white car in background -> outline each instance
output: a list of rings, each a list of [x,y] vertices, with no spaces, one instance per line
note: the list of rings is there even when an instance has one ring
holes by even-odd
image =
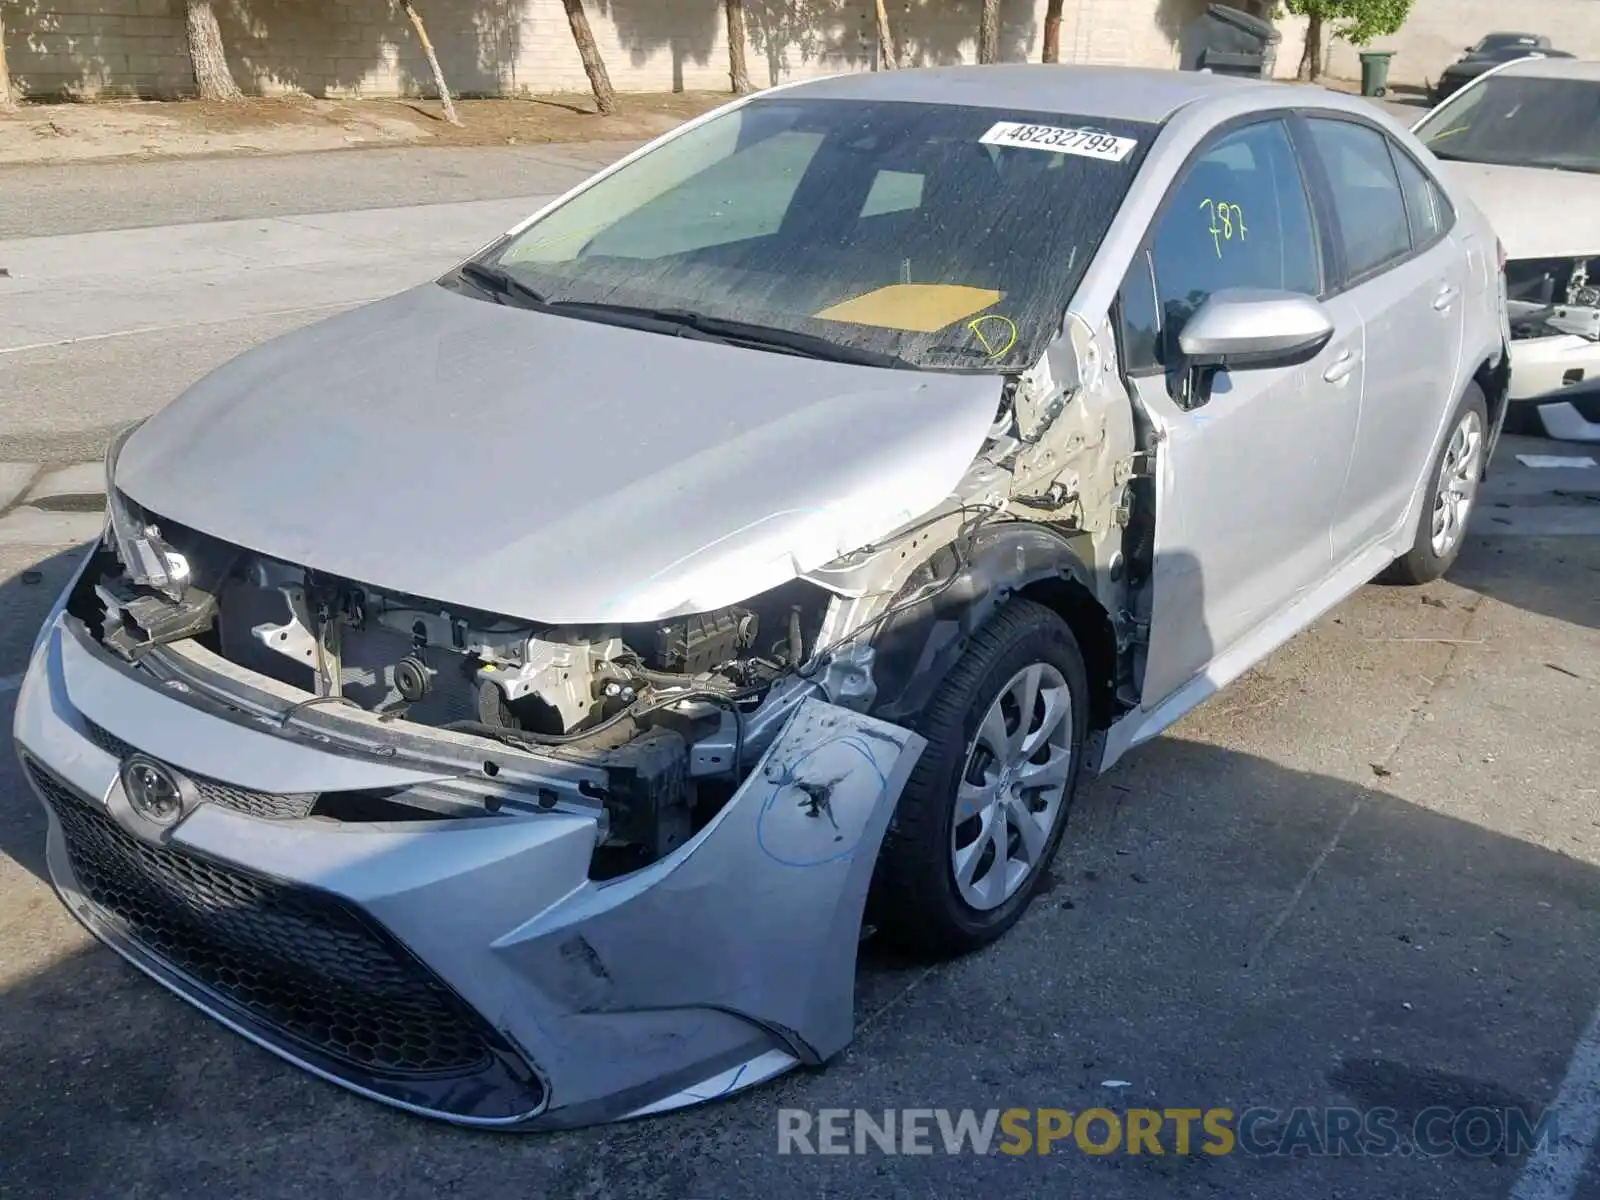
[[[1511,62],[1484,74],[1439,106],[1413,128],[1415,132],[1488,217],[1503,244],[1512,336],[1509,429],[1531,426],[1530,409],[1550,437],[1600,443],[1600,61],[1533,57]]]

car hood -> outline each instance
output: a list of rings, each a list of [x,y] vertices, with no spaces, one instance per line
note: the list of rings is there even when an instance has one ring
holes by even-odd
[[[136,431],[116,461],[115,486],[147,511],[260,553],[382,589],[537,622],[571,623],[649,620],[736,603],[863,546],[933,508],[956,487],[987,439],[1002,394],[999,377],[867,368],[675,337],[489,303],[429,284],[281,337],[241,356],[199,382]]]
[[[1540,168],[1502,166],[1450,160],[1441,164],[1445,174],[1464,188],[1494,228],[1511,260],[1600,254],[1600,175]]]

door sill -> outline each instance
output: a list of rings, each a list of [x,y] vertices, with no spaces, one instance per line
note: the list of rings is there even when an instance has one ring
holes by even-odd
[[[1100,770],[1109,769],[1125,752],[1153,738],[1261,661],[1371,580],[1394,558],[1388,546],[1381,542],[1352,559],[1317,587],[1236,641],[1231,648],[1213,658],[1198,674],[1152,707],[1131,711],[1108,730]]]

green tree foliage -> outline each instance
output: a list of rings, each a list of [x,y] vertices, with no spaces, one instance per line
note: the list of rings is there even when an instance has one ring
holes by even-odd
[[[1355,45],[1366,45],[1375,39],[1398,32],[1409,15],[1414,0],[1284,0],[1283,6],[1288,14],[1307,17],[1308,23],[1306,42],[1299,73],[1302,79],[1317,79],[1321,73],[1322,47],[1327,33]]]
[[[1284,6],[1289,13],[1321,20],[1325,26],[1331,25],[1333,35],[1354,45],[1366,45],[1376,38],[1393,34],[1401,28],[1409,14],[1415,0],[1285,0]]]

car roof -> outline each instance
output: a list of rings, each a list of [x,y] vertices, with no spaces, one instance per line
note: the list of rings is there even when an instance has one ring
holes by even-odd
[[[1192,102],[1251,90],[1260,93],[1264,106],[1288,102],[1285,92],[1304,98],[1304,89],[1251,78],[1149,68],[1042,64],[998,64],[855,73],[786,86],[786,94],[819,99],[877,100],[956,104],[997,109],[1019,109],[1160,124]]]
[[[1594,81],[1600,83],[1600,60],[1583,59],[1572,57],[1532,57],[1516,61],[1502,69],[1498,74],[1541,78]]]

